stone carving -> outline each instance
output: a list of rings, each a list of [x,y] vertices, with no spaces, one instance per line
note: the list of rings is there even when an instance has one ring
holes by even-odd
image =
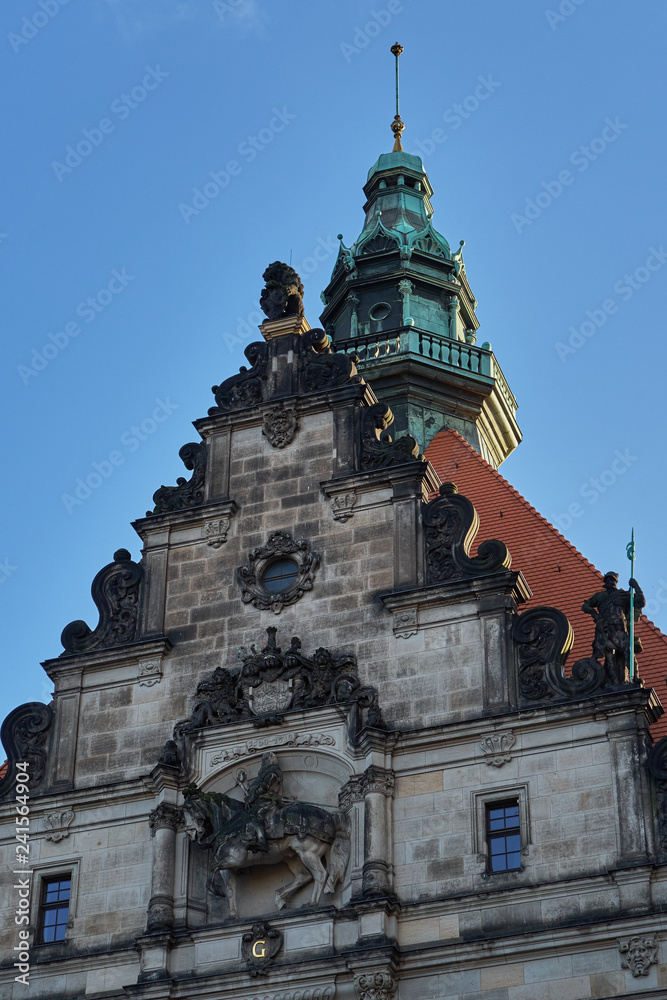
[[[621,963],[622,968],[630,970],[634,978],[648,977],[651,964],[657,964],[657,952],[658,944],[655,937],[646,937],[634,936],[625,941],[619,941],[619,951],[623,957]]]
[[[164,748],[158,759],[158,764],[165,766],[180,768],[180,760],[177,743],[173,740],[166,740]]]
[[[417,607],[398,610],[393,612],[393,629],[394,635],[398,638],[408,638],[413,635],[418,633],[419,628]]]
[[[297,412],[295,408],[280,403],[264,414],[262,432],[272,447],[282,449],[292,442],[298,428]]]
[[[354,974],[354,987],[358,1000],[391,1000],[397,988],[397,984],[392,975],[387,971],[375,971],[370,973]]]
[[[333,494],[330,498],[330,502],[333,513],[334,520],[345,522],[354,515],[353,509],[356,503],[357,497],[355,491],[342,492],[344,493]]]
[[[161,659],[151,659],[139,662],[139,685],[150,687],[160,683],[162,676],[161,663]]]
[[[335,745],[335,739],[328,735],[320,733],[286,733],[249,740],[235,746],[221,750],[211,756],[209,762],[211,766],[236,760],[254,753],[265,750],[285,747],[296,748],[306,748]]]
[[[71,809],[67,809],[47,814],[44,819],[44,827],[49,831],[45,836],[46,840],[58,843],[70,835],[69,828],[74,820],[75,812]]]
[[[282,946],[283,938],[281,931],[271,927],[266,921],[253,924],[250,931],[243,933],[241,941],[241,950],[242,956],[248,966],[248,970],[251,976],[266,975],[270,966],[274,961]]]
[[[244,365],[240,369],[239,374],[232,376],[218,386],[213,386],[212,391],[215,397],[216,406],[209,409],[209,415],[215,415],[221,412],[253,405],[261,402],[263,393],[262,387],[267,375],[268,345],[263,341],[250,343],[243,351],[251,366],[249,371]]]
[[[421,461],[417,441],[408,433],[394,441],[387,429],[393,422],[394,418],[390,407],[385,403],[377,403],[362,411],[361,468],[365,471],[390,467],[413,461]]]
[[[208,882],[209,891],[228,897],[230,918],[238,917],[236,893],[236,871],[256,864],[275,864],[282,860],[287,862],[294,876],[291,882],[275,891],[275,905],[280,910],[303,885],[313,881],[310,905],[318,905],[323,893],[333,892],[344,877],[350,854],[350,818],[344,810],[284,799],[282,795],[282,771],[273,752],[263,754],[259,775],[248,785],[245,772],[239,771],[236,782],[245,790],[243,803],[222,793],[203,793],[192,784],[185,789],[184,812],[188,836],[204,845],[213,845],[213,863]]]
[[[360,783],[364,794],[379,792],[389,797],[393,792],[395,781],[395,775],[393,771],[373,765],[370,765],[361,776]]]
[[[246,564],[237,569],[237,578],[242,590],[241,596],[244,603],[251,603],[256,608],[263,610],[269,609],[278,614],[286,607],[295,603],[306,592],[312,589],[314,577],[320,561],[319,554],[311,551],[309,543],[305,540],[295,541],[288,531],[278,531],[269,536],[266,545],[257,547],[250,552]],[[290,556],[297,566],[297,573],[292,583],[283,590],[269,590],[263,583],[264,574],[269,565],[280,556]]]
[[[0,799],[15,792],[16,763],[28,764],[29,788],[31,794],[41,784],[45,775],[47,755],[46,749],[52,717],[52,708],[42,703],[33,702],[22,705],[13,710],[5,719],[0,730],[0,738],[7,754],[7,771],[0,783]]]
[[[516,617],[512,634],[518,646],[519,690],[521,697],[529,701],[536,701],[563,698],[586,697],[606,686],[605,668],[596,660],[591,658],[580,659],[574,664],[570,677],[566,676],[564,666],[573,642],[573,633],[569,622],[564,614],[555,608],[536,607]]]
[[[65,627],[60,638],[64,649],[63,655],[82,653],[132,642],[135,638],[142,567],[131,560],[130,552],[122,548],[114,553],[113,562],[104,567],[94,578],[91,589],[92,597],[98,609],[100,617],[97,627],[92,631],[85,622],[80,620],[72,622]]]
[[[300,277],[292,267],[284,263],[277,261],[269,265],[262,276],[266,284],[260,295],[260,307],[270,321],[277,320],[288,316],[304,316],[303,297],[304,289]]]
[[[510,751],[516,742],[516,738],[511,731],[503,733],[492,733],[484,737],[480,741],[480,746],[486,757],[486,764],[490,766],[501,767],[503,764],[511,761],[511,755]]]
[[[476,556],[472,557],[468,554],[479,528],[479,518],[471,502],[460,494],[454,483],[443,483],[440,488],[440,495],[424,506],[423,513],[427,583],[432,584],[449,583],[472,577],[484,576],[510,569],[511,557],[504,542],[496,540],[488,540],[481,543]]]
[[[183,813],[181,809],[165,802],[160,802],[156,808],[149,814],[149,826],[151,831],[151,835],[154,836],[157,829],[169,829],[175,831],[183,828]]]
[[[187,480],[183,477],[178,477],[176,486],[161,486],[153,495],[154,507],[153,511],[147,511],[146,517],[198,506],[204,502],[204,484],[207,454],[205,442],[191,442],[186,444],[180,449],[179,456],[187,469],[193,472],[191,479]]]
[[[281,990],[277,993],[269,993],[263,992],[261,996],[257,995],[253,996],[250,1000],[334,1000],[335,994],[335,983],[312,987],[290,991],[285,991]]]
[[[268,642],[261,651],[253,644],[249,652],[244,652],[241,670],[235,676],[221,666],[197,686],[195,706],[190,719],[176,725],[175,735],[180,736],[200,728],[251,719],[258,726],[281,722],[284,711],[299,711],[330,705],[355,705],[359,713],[366,711],[366,725],[375,728],[386,728],[379,709],[376,688],[362,686],[357,675],[357,663],[354,654],[333,655],[328,649],[318,648],[310,659],[301,654],[301,640],[294,636],[289,647],[284,653],[276,643],[276,627],[268,627]],[[276,682],[289,682],[289,696],[280,712],[258,710],[257,691],[265,685],[271,685]]]
[[[582,604],[582,611],[592,617],[595,623],[595,632],[593,644],[593,655],[596,660],[603,660],[607,680],[612,684],[623,684],[633,672],[634,654],[642,650],[641,640],[635,634],[634,641],[634,650],[631,658],[629,629],[630,619],[630,591],[617,589],[618,573],[610,572],[604,575],[604,589],[595,593]],[[638,621],[645,602],[645,597],[636,580],[630,578],[629,585],[634,588],[634,622]]]
[[[203,533],[207,540],[207,545],[218,548],[227,541],[227,535],[231,521],[231,515],[224,515],[219,518],[205,522]]]
[[[302,335],[300,341],[301,354],[300,358],[301,388],[303,392],[321,392],[349,382],[358,383],[362,380],[357,373],[355,358],[349,355],[332,351],[330,338],[322,329],[314,328]]]

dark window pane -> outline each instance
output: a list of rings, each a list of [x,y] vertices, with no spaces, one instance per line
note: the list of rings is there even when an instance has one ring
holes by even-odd
[[[48,943],[55,940],[55,934],[56,930],[55,925],[51,927],[44,927],[43,932],[42,939],[44,943]]]
[[[272,591],[279,591],[286,590],[297,577],[298,568],[295,562],[290,559],[284,559],[273,563],[268,567],[264,574],[262,582],[266,588]]]
[[[57,912],[54,908],[50,910],[46,910],[44,914],[44,927],[55,923],[56,919]]]
[[[506,837],[507,847],[507,851],[520,851],[520,836],[517,834],[513,834]]]

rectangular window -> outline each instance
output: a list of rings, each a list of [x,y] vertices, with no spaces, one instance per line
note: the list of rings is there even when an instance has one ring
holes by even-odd
[[[521,837],[519,803],[518,798],[501,802],[488,803],[486,807],[487,819],[486,823],[488,870],[491,873],[521,869]]]
[[[38,925],[38,944],[45,944],[64,940],[69,914],[71,890],[71,874],[64,874],[53,878],[43,878],[41,884],[41,890]]]

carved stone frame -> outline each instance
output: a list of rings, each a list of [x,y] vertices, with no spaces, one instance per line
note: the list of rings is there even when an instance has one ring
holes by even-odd
[[[305,540],[295,541],[288,531],[277,531],[270,535],[265,545],[256,548],[251,551],[245,564],[237,569],[237,579],[241,587],[241,596],[244,603],[250,603],[259,610],[271,610],[277,614],[300,599],[304,593],[312,589],[315,574],[320,562],[320,555],[312,551],[309,542]],[[292,558],[297,566],[297,576],[291,585],[282,591],[270,591],[262,582],[265,570],[274,560],[286,556]]]

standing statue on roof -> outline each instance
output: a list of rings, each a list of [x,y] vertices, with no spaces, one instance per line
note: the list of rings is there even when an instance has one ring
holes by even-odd
[[[643,651],[640,639],[635,634],[632,658],[630,652],[630,609],[631,605],[630,590],[618,590],[618,573],[608,572],[603,579],[604,589],[597,592],[584,602],[581,610],[595,620],[595,633],[593,643],[593,654],[595,658],[604,662],[608,683],[615,684],[625,683],[633,669],[634,654]],[[645,603],[645,597],[636,580],[632,577],[629,581],[629,586],[634,589],[634,622],[638,620]]]

